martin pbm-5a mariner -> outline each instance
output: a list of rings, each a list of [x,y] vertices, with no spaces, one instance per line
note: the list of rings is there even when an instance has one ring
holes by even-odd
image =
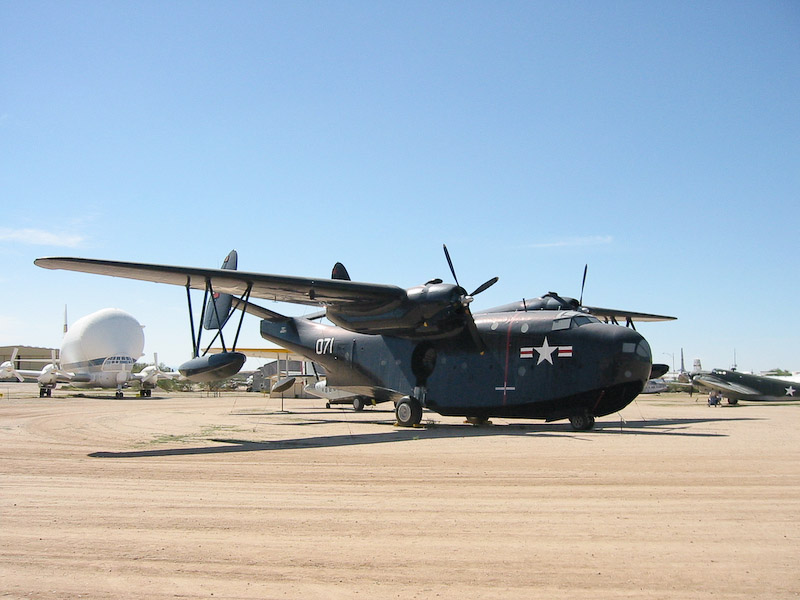
[[[39,258],[34,263],[39,266],[185,286],[191,316],[191,289],[204,290],[203,313],[213,311],[214,318],[200,317],[201,324],[223,326],[236,308],[261,317],[260,332],[264,338],[324,366],[329,386],[383,402],[394,401],[398,425],[413,426],[421,422],[423,407],[444,415],[463,416],[476,424],[494,417],[540,418],[549,421],[568,418],[576,430],[592,429],[596,417],[619,411],[641,393],[651,374],[652,356],[648,343],[634,328],[616,325],[617,320],[669,320],[673,317],[583,307],[579,301],[552,294],[476,313],[469,309],[474,297],[498,281],[495,277],[469,293],[458,282],[446,247],[445,252],[455,285],[436,279],[409,289],[386,285],[351,281],[346,269],[338,262],[330,278],[308,278],[237,271],[229,256],[221,270],[79,258]],[[197,381],[230,376],[241,368],[245,357],[233,347],[215,355],[200,356],[200,327],[196,336],[191,318],[195,357],[178,370]],[[325,313],[304,317],[289,317],[251,303],[251,297],[323,307]],[[324,315],[333,325],[318,321]]]

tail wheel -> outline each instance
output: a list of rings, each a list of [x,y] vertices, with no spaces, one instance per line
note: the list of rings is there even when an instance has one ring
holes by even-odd
[[[572,428],[577,431],[587,431],[592,429],[595,424],[595,420],[594,416],[585,413],[583,414],[577,414],[569,417]]]
[[[422,407],[418,400],[409,397],[405,397],[396,405],[396,417],[398,425],[405,427],[412,427],[419,424],[421,422],[422,414]]]

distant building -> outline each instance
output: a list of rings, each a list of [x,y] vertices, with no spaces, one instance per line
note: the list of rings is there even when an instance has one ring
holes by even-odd
[[[304,386],[317,380],[310,362],[299,360],[276,360],[266,364],[254,372],[252,376],[252,384],[248,387],[249,391],[269,393],[272,386],[278,381],[287,377],[295,377],[296,381],[293,387],[282,393],[284,398],[311,398],[315,397],[304,392]],[[325,373],[317,366],[318,375],[323,378]],[[281,394],[276,394],[279,398]]]
[[[31,370],[40,369],[46,364],[52,362],[53,353],[55,352],[55,357],[59,358],[59,350],[50,348],[18,345],[19,346],[0,346],[0,363],[10,360],[16,348],[18,353],[15,359],[15,363],[14,367],[17,369],[27,369]]]

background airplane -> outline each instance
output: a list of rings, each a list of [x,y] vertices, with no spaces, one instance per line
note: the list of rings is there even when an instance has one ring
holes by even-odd
[[[49,396],[58,383],[67,383],[79,387],[117,388],[116,397],[123,398],[122,388],[136,381],[141,387],[140,396],[149,396],[160,378],[169,378],[174,375],[160,371],[156,357],[156,364],[145,367],[140,373],[133,373],[132,369],[137,359],[141,357],[144,344],[143,326],[130,314],[115,308],[105,308],[77,320],[70,328],[65,328],[58,361],[53,355],[53,360],[40,370],[18,369],[16,349],[10,360],[0,364],[0,379],[15,377],[21,382],[26,377],[37,379],[41,397]]]
[[[742,373],[735,370],[715,369],[708,373],[699,373],[692,377],[692,384],[718,391],[733,405],[740,400],[753,401],[775,401],[800,400],[800,384],[782,379],[771,377]]]

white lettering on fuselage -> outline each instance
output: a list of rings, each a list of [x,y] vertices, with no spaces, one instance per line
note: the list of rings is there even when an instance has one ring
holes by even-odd
[[[317,355],[329,354],[333,354],[334,339],[332,336],[327,338],[320,338],[316,340],[315,350]]]

